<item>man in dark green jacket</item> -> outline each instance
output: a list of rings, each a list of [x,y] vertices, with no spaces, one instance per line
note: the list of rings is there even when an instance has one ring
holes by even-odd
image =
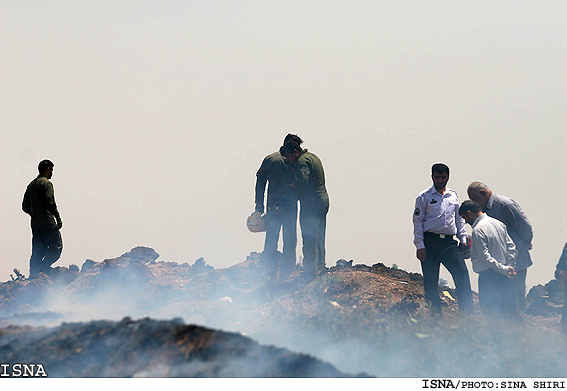
[[[329,198],[326,190],[324,170],[321,161],[316,155],[301,147],[302,139],[294,139],[290,137],[281,150],[287,163],[295,167],[297,174],[296,186],[298,190],[300,205],[300,221],[303,243],[303,257],[304,279],[309,280],[325,271],[325,248],[326,218],[329,208]]]
[[[255,190],[255,213],[264,213],[264,196],[267,182],[268,184],[265,221],[266,234],[262,259],[266,263],[269,279],[276,279],[279,270],[279,279],[283,281],[288,278],[295,266],[296,260],[297,234],[297,195],[293,186],[295,181],[293,170],[285,164],[282,156],[279,151],[265,157],[256,175],[257,179]],[[281,229],[283,236],[283,254],[280,258],[277,248]]]
[[[30,260],[30,275],[36,274],[42,272],[49,274],[51,269],[51,265],[57,261],[61,255],[63,246],[60,231],[62,227],[62,221],[56,205],[53,186],[50,180],[53,174],[53,170],[54,164],[48,160],[43,160],[38,164],[39,175],[28,185],[23,198],[22,207],[23,211],[31,216],[32,242],[32,254]]]

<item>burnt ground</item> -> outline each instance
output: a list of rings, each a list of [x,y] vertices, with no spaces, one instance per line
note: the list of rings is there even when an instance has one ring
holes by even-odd
[[[238,334],[222,332],[194,325],[185,325],[182,320],[160,321],[147,318],[135,321],[125,317],[121,322],[103,321],[93,321],[86,323],[66,323],[54,328],[7,327],[0,332],[0,354],[3,363],[41,363],[49,377],[247,377],[342,377],[349,376],[338,371],[331,365],[307,355],[293,353],[288,350],[269,346],[261,346],[251,339]]]
[[[518,325],[483,318],[478,307],[472,317],[458,317],[455,291],[447,287],[439,288],[444,303],[442,320],[430,317],[424,300],[421,275],[378,264],[357,265],[341,260],[325,274],[307,283],[299,282],[299,269],[284,283],[266,283],[264,268],[255,252],[244,261],[226,269],[214,269],[201,258],[193,264],[156,261],[160,257],[153,249],[138,247],[119,257],[98,262],[87,259],[81,267],[57,268],[50,276],[42,275],[31,280],[22,278],[0,284],[0,362],[42,362],[50,376],[77,377],[181,376],[186,377],[308,377],[366,375],[384,377],[563,377],[567,369],[567,340],[560,332],[560,312],[563,301],[563,288],[557,280],[530,289],[525,321]]]

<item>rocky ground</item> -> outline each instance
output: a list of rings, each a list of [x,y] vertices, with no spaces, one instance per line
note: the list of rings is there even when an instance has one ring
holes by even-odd
[[[158,261],[159,256],[152,248],[137,247],[119,257],[98,262],[89,259],[80,267],[56,268],[50,276],[42,275],[32,279],[17,277],[0,285],[0,362],[31,361],[50,363],[52,376],[225,376],[229,377],[292,376],[338,376],[365,375],[385,377],[562,377],[566,372],[567,343],[560,331],[560,309],[563,303],[563,288],[557,280],[530,289],[526,319],[522,324],[510,324],[484,319],[477,307],[474,315],[465,319],[458,317],[456,293],[448,287],[439,288],[444,305],[442,319],[430,318],[424,301],[421,275],[378,264],[368,266],[340,260],[323,275],[307,283],[300,282],[298,269],[283,283],[267,283],[259,254],[253,253],[244,261],[226,269],[214,269],[201,258],[192,264]],[[259,362],[274,364],[260,367]]]

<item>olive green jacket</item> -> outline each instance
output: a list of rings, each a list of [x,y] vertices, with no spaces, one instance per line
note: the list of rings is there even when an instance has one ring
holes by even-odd
[[[53,230],[61,228],[61,218],[56,205],[53,186],[50,180],[42,174],[37,177],[27,186],[22,203],[22,210],[31,216],[31,225],[44,230]]]
[[[285,163],[283,158],[279,152],[275,152],[265,157],[259,169],[256,174],[257,178],[255,190],[255,210],[264,213],[264,196],[267,182],[268,186],[266,205],[268,211],[276,207],[292,210],[297,207],[297,193],[294,187],[295,179],[295,172]]]
[[[298,183],[297,187],[299,192],[299,199],[302,206],[307,206],[320,208],[326,212],[329,207],[329,199],[325,184],[325,176],[323,166],[320,159],[314,154],[304,149],[298,159],[296,166],[298,173]]]

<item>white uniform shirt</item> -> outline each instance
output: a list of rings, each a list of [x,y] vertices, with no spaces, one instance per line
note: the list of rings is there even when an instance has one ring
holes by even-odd
[[[507,275],[508,271],[508,265],[514,267],[517,253],[514,243],[508,234],[506,227],[502,222],[483,213],[477,219],[472,226],[472,234],[471,259],[474,271],[478,273],[491,269]]]
[[[459,201],[457,193],[450,188],[446,188],[444,194],[439,193],[433,185],[431,187],[421,192],[416,199],[415,208],[413,216],[414,232],[414,243],[417,249],[425,248],[423,240],[424,232],[430,232],[438,234],[443,234],[451,236],[456,234],[461,243],[466,243],[467,236],[464,219],[458,214],[459,206]]]

